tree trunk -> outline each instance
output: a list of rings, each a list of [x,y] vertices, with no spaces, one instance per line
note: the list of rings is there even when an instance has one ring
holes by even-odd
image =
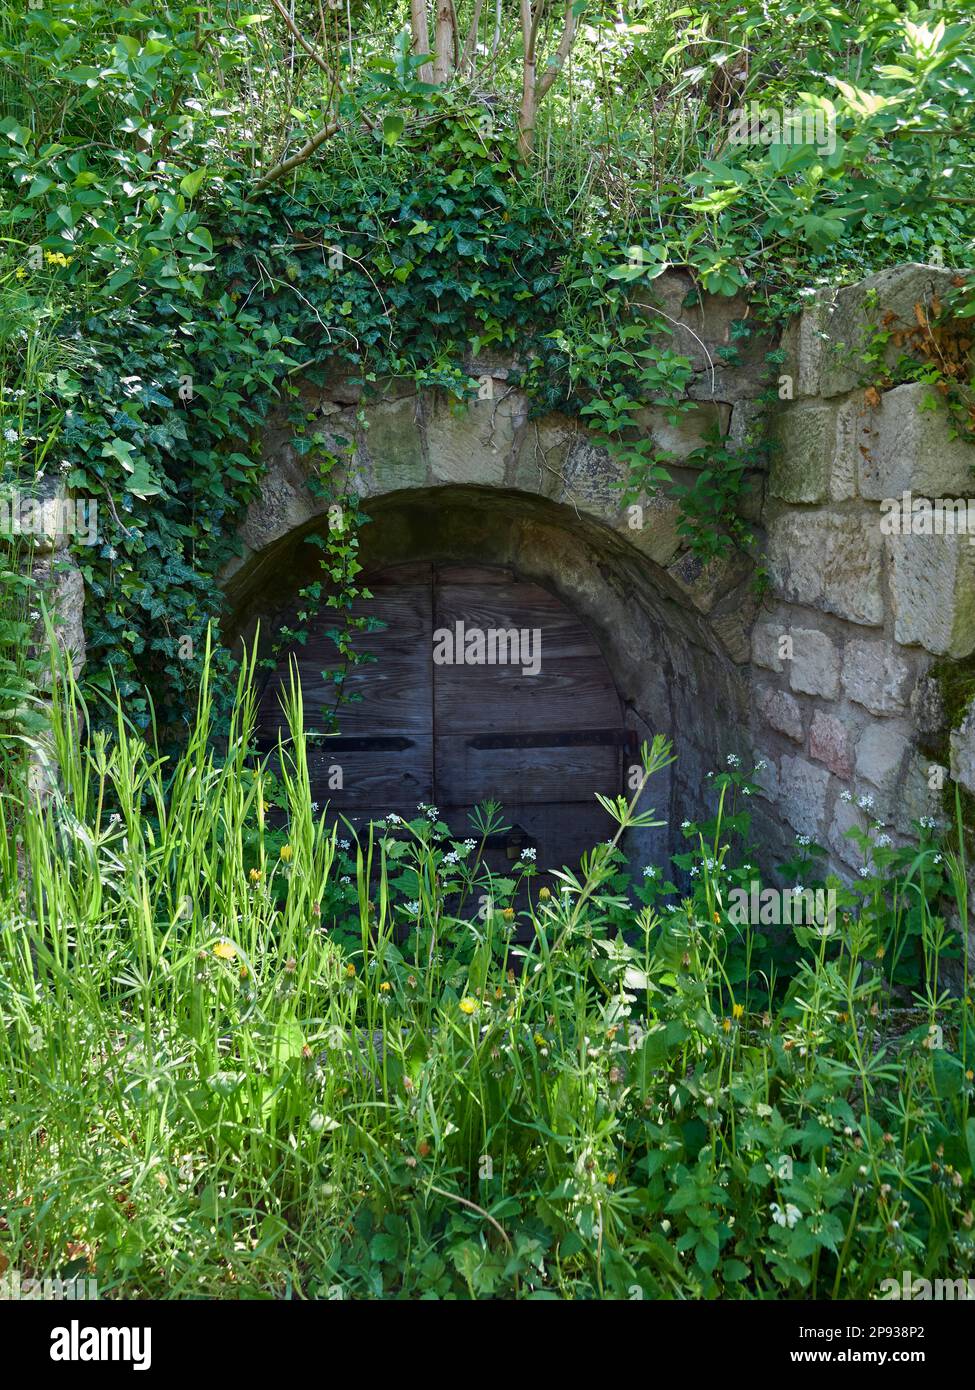
[[[411,20],[412,48],[415,56],[430,54],[430,47],[426,5],[426,0],[411,0]],[[419,69],[419,77],[422,82],[429,83],[434,82],[434,71],[431,62],[424,62]]]
[[[456,48],[456,16],[452,0],[437,0],[436,9],[434,83],[443,84],[453,70]]]
[[[531,0],[521,0],[520,9],[524,50],[521,99],[518,122],[518,151],[522,158],[527,160],[532,151],[536,113],[536,87],[535,32],[532,14]],[[542,4],[544,0],[537,0],[538,5]]]
[[[533,17],[531,0],[521,0],[521,21],[524,43],[522,94],[519,116],[518,150],[524,160],[531,155],[534,145],[534,133],[538,107],[560,74],[571,51],[576,34],[576,20],[572,0],[566,4],[563,30],[557,49],[538,80],[537,72],[537,42],[545,0],[537,0],[537,6]]]

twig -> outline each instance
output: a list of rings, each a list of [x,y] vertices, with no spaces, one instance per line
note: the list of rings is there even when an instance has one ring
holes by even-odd
[[[513,1244],[507,1234],[497,1221],[485,1210],[472,1201],[431,1184],[428,1190],[434,1192],[447,1199],[455,1201],[480,1215],[496,1229],[505,1242],[510,1253]]]

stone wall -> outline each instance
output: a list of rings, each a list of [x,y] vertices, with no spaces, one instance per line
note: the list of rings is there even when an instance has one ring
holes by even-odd
[[[667,850],[680,819],[711,814],[707,774],[748,752],[750,629],[757,611],[750,563],[741,555],[703,566],[678,533],[679,508],[660,492],[633,512],[622,507],[619,468],[578,420],[558,414],[533,416],[510,361],[484,357],[466,363],[470,376],[481,380],[485,397],[464,408],[435,392],[416,394],[402,382],[385,382],[366,399],[348,379],[336,378],[322,388],[304,383],[301,402],[337,451],[351,440],[339,485],[361,496],[372,521],[362,534],[362,560],[368,568],[419,559],[508,566],[552,589],[587,622],[603,646],[627,710],[627,721],[642,739],[660,731],[673,738],[680,758],[672,774],[657,781],[651,800],[668,816]],[[688,410],[676,425],[651,406],[642,413],[640,427],[677,458],[675,480],[690,480],[689,457],[714,427],[740,441],[756,426],[772,341],[756,333],[733,355],[734,326],[749,315],[745,300],[718,299],[695,303],[691,277],[674,270],[655,283],[655,308],[672,327],[672,347],[690,357],[695,367]],[[319,552],[302,542],[327,520],[328,499],[311,494],[306,461],[294,451],[284,422],[265,437],[266,476],[240,531],[244,552],[222,578],[234,610],[231,634],[276,630],[300,583],[314,579]],[[765,480],[757,473],[752,480],[751,513],[758,517]]]
[[[861,350],[874,325],[909,324],[947,288],[949,272],[911,264],[815,297],[782,338],[782,366],[768,367],[774,343],[758,333],[742,338],[747,302],[697,296],[689,276],[672,270],[656,282],[644,308],[670,323],[674,346],[695,364],[688,411],[676,426],[649,406],[640,427],[674,455],[676,481],[688,481],[694,451],[714,426],[735,445],[760,437],[771,442],[769,465],[751,476],[743,509],[761,539],[769,586],[759,600],[752,567],[739,555],[703,566],[678,534],[678,508],[663,492],[647,498],[636,513],[621,506],[618,466],[577,420],[556,414],[534,417],[510,360],[476,359],[465,366],[484,386],[483,398],[462,409],[436,392],[417,394],[400,380],[381,384],[366,397],[346,377],[301,387],[302,404],[345,461],[337,483],[362,498],[373,521],[362,534],[362,559],[368,568],[419,559],[503,565],[551,588],[589,624],[604,649],[636,733],[672,736],[679,762],[656,789],[655,804],[668,813],[668,828],[639,846],[640,854],[677,848],[679,822],[711,812],[709,776],[732,756],[760,765],[761,794],[751,802],[757,839],[771,865],[805,836],[827,848],[830,867],[851,878],[862,866],[851,827],[906,840],[920,816],[943,818],[948,774],[975,793],[975,709],[950,728],[941,693],[944,670],[975,654],[975,549],[968,535],[884,534],[882,503],[909,491],[917,498],[968,498],[975,449],[953,437],[949,417],[929,385],[866,379]],[[294,451],[283,414],[265,433],[263,483],[240,528],[241,553],[220,579],[230,604],[227,639],[275,630],[301,585],[317,577],[319,552],[304,541],[328,524],[328,501],[310,488],[309,463]],[[49,546],[36,557],[58,592],[62,639],[80,670],[84,652],[81,574],[66,552]],[[885,348],[890,368],[900,352],[893,335]]]
[[[865,385],[860,350],[874,325],[912,325],[948,287],[949,273],[932,267],[906,266],[817,297],[784,335],[783,395],[770,426],[774,443],[763,517],[771,591],[752,631],[753,743],[768,760],[765,820],[771,834],[784,817],[791,829],[828,847],[834,866],[849,875],[861,868],[861,850],[846,832],[878,825],[895,842],[911,835],[914,822],[927,815],[942,821],[947,770],[935,754],[946,734],[937,686],[929,674],[937,658],[960,659],[975,651],[975,549],[968,535],[885,534],[885,499],[970,497],[975,448],[954,436],[950,418],[931,385]],[[903,350],[891,339],[885,348],[889,367]]]
[[[947,287],[948,272],[907,265],[815,299],[785,333],[783,364],[769,372],[770,339],[739,332],[749,313],[746,301],[696,297],[690,277],[673,270],[657,281],[645,307],[671,324],[674,346],[694,362],[690,410],[675,427],[655,408],[644,411],[640,426],[676,457],[675,479],[687,482],[692,454],[713,426],[735,444],[766,436],[772,445],[768,470],[752,475],[744,509],[762,539],[770,588],[756,599],[752,569],[741,555],[703,566],[677,534],[678,507],[660,492],[635,515],[621,506],[618,467],[579,422],[557,414],[534,418],[509,360],[472,359],[466,370],[486,384],[487,397],[462,410],[436,393],[416,394],[401,382],[387,382],[366,399],[346,378],[302,388],[302,402],[337,448],[352,441],[341,482],[362,497],[374,521],[363,536],[363,559],[375,566],[418,558],[506,564],[554,589],[589,622],[607,654],[635,729],[673,736],[679,761],[666,789],[673,847],[679,820],[709,811],[708,776],[732,754],[761,762],[762,795],[752,802],[757,837],[773,863],[805,835],[829,850],[830,866],[849,878],[860,868],[860,851],[845,831],[878,825],[895,840],[910,835],[913,820],[942,813],[941,769],[930,751],[947,737],[930,668],[936,659],[965,657],[975,649],[975,550],[964,536],[883,535],[880,502],[908,491],[929,497],[967,496],[974,449],[952,438],[948,417],[926,385],[866,386],[861,350],[874,324],[915,321],[915,310]],[[223,578],[235,615],[230,631],[250,633],[259,618],[272,628],[317,560],[303,539],[322,524],[329,503],[309,492],[307,468],[283,424],[267,433],[265,482],[240,531],[244,551]],[[957,769],[975,781],[975,714],[969,744],[958,735]]]

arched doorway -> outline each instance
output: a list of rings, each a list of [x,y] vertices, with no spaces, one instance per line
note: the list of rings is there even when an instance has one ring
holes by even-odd
[[[509,830],[489,843],[489,864],[499,870],[533,851],[539,869],[577,864],[580,855],[612,831],[594,793],[619,793],[636,737],[625,728],[623,705],[600,647],[586,625],[553,593],[507,568],[426,562],[389,566],[367,581],[373,596],[361,610],[386,626],[357,637],[356,648],[376,658],[351,672],[347,691],[362,698],[339,709],[339,735],[313,741],[308,751],[313,797],[358,828],[392,813],[413,819],[419,804],[435,805],[458,840],[471,834],[468,812],[487,798],[501,803]],[[335,665],[334,645],[326,633],[334,618],[330,611],[320,617],[296,657],[301,678],[307,728],[321,730],[334,703],[334,689],[320,674]],[[259,706],[259,742],[273,748],[283,720],[280,695],[288,676],[285,662],[268,679]]]

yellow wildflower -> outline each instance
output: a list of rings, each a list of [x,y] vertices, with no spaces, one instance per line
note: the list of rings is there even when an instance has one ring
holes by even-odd
[[[471,1015],[476,1012],[478,1005],[476,1000],[469,996],[465,996],[460,1000],[459,1005],[460,1011],[466,1015]]]
[[[263,877],[263,872],[256,868],[252,868],[249,872],[249,878],[252,883],[257,883],[261,881]]]
[[[744,1009],[743,1005],[737,1003],[733,1005],[733,1017],[737,1020],[741,1019],[744,1014]]]
[[[609,1187],[615,1186],[617,1179],[617,1172],[612,1171],[606,1175],[606,1182]]]
[[[550,899],[551,895],[550,890],[546,887],[542,887],[539,891],[539,899],[542,901],[546,901]]]
[[[237,952],[233,944],[227,941],[219,941],[213,947],[213,955],[222,960],[232,961],[236,958]]]
[[[289,843],[281,846],[279,853],[281,860],[286,863],[290,862],[293,856],[293,850]]]
[[[380,991],[387,994],[391,992],[391,984],[387,981],[383,981],[380,986]]]
[[[346,967],[346,971],[345,971],[347,978],[352,979],[356,976],[356,966],[351,962],[349,962]]]
[[[722,1022],[722,1028],[726,1033],[731,1031],[732,1024],[730,1018],[725,1018]]]

